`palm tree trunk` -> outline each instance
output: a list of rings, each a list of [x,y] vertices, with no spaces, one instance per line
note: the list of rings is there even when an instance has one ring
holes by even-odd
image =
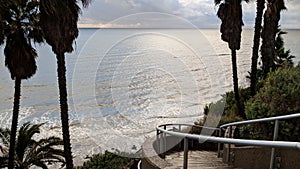
[[[265,0],[258,0],[256,1],[257,5],[257,10],[255,22],[254,40],[253,45],[252,57],[251,72],[251,78],[250,85],[251,95],[254,96],[256,91],[257,77],[257,68],[258,56],[260,41],[260,37],[262,25],[262,20],[263,12],[264,8]]]
[[[262,60],[262,65],[264,76],[265,78],[269,72],[274,69],[275,65],[275,42],[276,32],[278,27],[278,23],[280,18],[280,12],[277,12],[281,10],[277,9],[276,5],[273,5],[277,2],[270,2],[270,0],[268,0],[268,3],[267,8],[264,15],[264,26],[262,32],[262,44],[261,48]]]
[[[236,105],[237,110],[236,110],[240,117],[244,118],[245,120],[246,118],[246,117],[240,101],[240,99],[238,87],[238,82],[237,67],[236,54],[236,50],[231,50],[232,58],[232,63],[233,79],[234,93]]]
[[[57,61],[58,69],[57,67],[58,77],[59,90],[60,98],[61,118],[62,126],[63,137],[64,147],[64,153],[66,161],[66,168],[68,169],[72,169],[73,167],[73,161],[72,156],[70,139],[69,128],[68,108],[67,95],[66,73],[65,58],[64,53],[60,53],[58,54],[57,55]]]
[[[18,121],[19,109],[20,105],[21,87],[21,78],[17,77],[16,76],[15,83],[15,88],[14,101],[13,114],[11,128],[10,143],[9,154],[9,158],[8,169],[13,169],[14,167],[14,162],[15,148],[16,136]]]

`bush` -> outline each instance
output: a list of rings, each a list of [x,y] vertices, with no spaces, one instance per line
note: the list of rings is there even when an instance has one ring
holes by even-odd
[[[104,154],[100,154],[94,155],[93,156],[90,160],[84,163],[83,166],[76,167],[76,169],[125,169],[130,168],[133,164],[135,160],[135,159],[129,157],[133,155],[119,152],[115,153],[110,153],[112,152],[105,151],[105,153]]]
[[[247,102],[245,110],[247,119],[253,119],[292,114],[300,112],[300,67],[280,68],[274,72],[269,73],[269,75],[266,79],[263,86],[255,96]],[[267,123],[262,123],[243,127],[240,134],[244,137],[267,139],[272,139],[273,132],[274,126],[274,122]],[[300,119],[295,119],[291,120],[287,120],[280,123],[279,140],[300,141]]]
[[[238,114],[236,112],[236,107],[234,93],[233,91],[226,93],[226,102],[224,110],[224,115],[229,116],[238,116]],[[241,88],[239,89],[240,101],[242,105],[243,110],[244,108],[244,103],[248,100],[249,100],[251,96],[250,90],[249,86],[248,88]]]
[[[204,109],[204,118],[199,120],[200,121],[195,122],[195,125],[199,125],[202,126],[204,125],[209,114],[210,121],[213,121],[218,120],[218,127],[224,124],[232,122],[240,121],[244,120],[236,113],[236,107],[234,95],[233,91],[232,91],[225,93],[227,94],[223,96],[223,98],[214,103],[210,103],[210,104],[205,106]],[[239,89],[240,98],[244,108],[244,102],[245,102],[250,99],[251,95],[250,94],[250,88],[247,88],[243,89]],[[222,114],[222,117],[218,117],[218,114]],[[225,104],[224,100],[226,100]]]

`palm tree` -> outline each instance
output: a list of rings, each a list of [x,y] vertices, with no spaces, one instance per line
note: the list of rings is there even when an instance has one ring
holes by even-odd
[[[77,23],[80,11],[79,7],[76,0],[40,0],[40,8],[41,14],[40,23],[42,27],[45,37],[47,43],[52,47],[52,51],[56,54],[57,62],[57,67],[59,90],[60,100],[61,116],[63,137],[64,145],[64,149],[67,168],[69,169],[73,168],[73,162],[71,148],[69,129],[68,104],[67,96],[66,77],[65,54],[67,52],[73,52],[73,44],[74,40],[78,37],[78,32]],[[87,7],[91,0],[81,0],[83,7]]]
[[[293,58],[294,60],[295,56],[291,55],[290,50],[285,50],[284,45],[284,41],[282,35],[287,34],[287,32],[282,31],[280,28],[279,26],[276,32],[275,49],[275,69],[286,66],[292,67],[294,63],[293,62]]]
[[[286,9],[284,2],[284,0],[268,0],[267,7],[267,8],[264,15],[264,26],[262,32],[262,44],[261,48],[262,62],[262,66],[264,77],[265,75],[265,78],[269,71],[275,68],[275,39],[280,18],[280,14],[282,10]]]
[[[250,85],[251,95],[254,96],[256,92],[257,76],[257,66],[259,54],[260,38],[262,26],[262,18],[264,9],[265,1],[266,0],[256,0],[256,14],[255,25],[254,36],[252,54],[251,72],[250,77]]]
[[[14,154],[16,134],[18,122],[18,118],[20,102],[21,88],[21,80],[31,78],[36,72],[37,68],[35,60],[37,54],[35,50],[32,46],[32,41],[39,43],[43,41],[38,24],[38,0],[26,0],[22,1],[18,0],[13,0],[9,1],[5,0],[0,0],[0,19],[1,17],[0,43],[2,43],[6,40],[4,51],[5,57],[5,64],[8,68],[10,72],[12,80],[15,80],[15,90],[14,99],[13,114],[11,128],[11,133],[9,157],[9,163],[8,168],[13,169]]]
[[[231,50],[232,61],[233,79],[234,92],[237,111],[237,112],[242,118],[246,118],[240,99],[238,88],[238,78],[237,71],[236,54],[236,50],[240,50],[241,35],[243,23],[242,18],[242,9],[241,0],[226,0],[222,3],[221,4],[221,0],[215,0],[215,4],[220,4],[219,9],[217,13],[217,15],[221,20],[222,22],[220,30],[222,34],[221,37],[223,41],[228,42],[228,45]]]
[[[36,141],[33,138],[34,135],[40,133],[40,126],[43,124],[35,125],[30,125],[30,123],[24,123],[20,128],[15,149],[15,154],[14,167],[17,169],[28,169],[32,166],[40,167],[44,169],[49,168],[46,166],[56,163],[60,163],[64,164],[65,162],[63,156],[63,150],[59,149],[60,146],[63,145],[63,141],[57,137],[50,137]],[[9,146],[9,137],[7,137],[10,132],[8,129],[4,130],[0,128],[0,137],[5,146]],[[8,167],[8,157],[4,154],[0,159],[0,167]]]

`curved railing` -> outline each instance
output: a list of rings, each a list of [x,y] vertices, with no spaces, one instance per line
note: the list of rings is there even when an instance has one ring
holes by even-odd
[[[249,120],[245,121],[241,121],[225,124],[220,126],[221,129],[227,127],[232,126],[236,126],[246,124],[258,123],[262,122],[275,121],[279,121],[289,119],[296,118],[300,118],[300,113],[296,113],[296,114],[285,115],[272,117],[257,119]]]
[[[228,149],[226,158],[228,163],[229,159],[230,153],[230,144],[245,145],[257,146],[268,147],[272,147],[272,150],[270,164],[270,169],[274,168],[273,167],[274,161],[275,148],[289,148],[300,149],[300,142],[274,141],[278,138],[279,121],[296,118],[300,118],[300,113],[296,113],[298,114],[287,115],[267,118],[257,119],[230,123],[220,126],[220,128],[216,128],[201,126],[197,126],[197,127],[212,130],[216,130],[221,137],[221,130],[228,128],[229,134],[229,138],[217,137],[214,136],[200,135],[185,133],[182,132],[182,126],[196,127],[196,126],[192,125],[184,124],[167,124],[161,125],[156,127],[157,133],[157,140],[160,140],[159,137],[165,138],[167,134],[173,136],[185,139],[184,140],[184,169],[186,169],[188,165],[187,161],[188,157],[188,139],[198,140],[201,142],[205,142],[205,141],[218,143],[218,157],[220,153],[220,144],[224,144],[224,143],[228,144]],[[275,121],[274,132],[273,137],[273,141],[265,140],[258,140],[240,139],[236,139],[232,138],[232,127],[242,125],[248,124],[266,122],[270,121]],[[170,128],[170,126],[173,127],[174,128]],[[178,126],[178,129],[175,127]],[[160,144],[160,142],[157,143]],[[157,146],[160,147],[162,146]]]
[[[273,141],[277,140],[279,127],[279,121],[291,119],[296,118],[300,118],[300,113],[296,113],[296,114],[285,115],[272,117],[257,119],[250,120],[244,121],[236,122],[225,124],[221,126],[220,127],[221,130],[225,128],[229,127],[229,137],[232,137],[232,126],[236,126],[249,124],[265,122],[275,121],[274,127],[273,140]],[[273,147],[271,152],[270,165],[270,169],[272,169],[274,164],[275,148]],[[227,161],[229,161],[230,151],[230,145],[229,143],[227,154]],[[279,147],[281,147],[280,145]],[[291,148],[293,148],[292,146]]]

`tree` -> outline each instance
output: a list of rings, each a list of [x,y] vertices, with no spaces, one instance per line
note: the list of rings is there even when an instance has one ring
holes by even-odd
[[[19,132],[15,149],[15,154],[16,154],[14,162],[14,168],[19,169],[28,169],[32,166],[40,167],[44,169],[48,169],[47,165],[56,163],[60,163],[64,164],[65,162],[63,156],[63,150],[59,149],[60,146],[63,145],[63,141],[57,137],[50,137],[36,141],[33,138],[34,135],[40,133],[40,129],[39,129],[42,124],[36,125],[30,125],[30,123],[24,123],[19,130]],[[5,146],[9,146],[9,135],[10,131],[7,129],[0,129],[0,138],[2,142],[3,142]],[[0,167],[3,168],[8,166],[8,157],[4,154],[0,159]]]
[[[265,0],[256,0],[256,14],[255,25],[254,36],[252,53],[252,57],[250,79],[250,85],[251,95],[254,96],[256,92],[256,85],[258,80],[257,77],[257,66],[259,54],[260,38],[262,26],[262,22],[263,12],[265,4]]]
[[[10,144],[9,153],[9,162],[8,168],[13,169],[14,154],[16,135],[17,130],[19,109],[20,105],[21,85],[21,80],[31,78],[36,72],[37,68],[35,60],[37,54],[35,50],[32,46],[32,41],[39,43],[43,41],[41,34],[40,28],[38,25],[38,0],[25,0],[21,1],[17,0],[13,0],[9,1],[5,0],[0,0],[0,16],[1,20],[0,25],[0,45],[6,40],[4,51],[5,59],[5,66],[9,69],[12,79],[15,80],[15,87],[13,113],[11,128]]]
[[[52,47],[52,51],[56,54],[57,62],[57,68],[60,100],[61,116],[63,137],[64,145],[64,149],[67,168],[69,169],[73,168],[73,162],[71,148],[69,129],[68,104],[67,94],[66,77],[65,54],[67,52],[73,52],[73,44],[74,40],[78,37],[78,32],[77,23],[80,11],[79,7],[76,0],[40,0],[40,13],[41,11],[40,23],[47,43]],[[87,7],[91,0],[81,0],[83,7]]]
[[[221,34],[222,33],[221,37],[223,41],[228,42],[228,45],[231,50],[232,61],[233,81],[235,100],[236,104],[237,112],[242,118],[246,118],[240,99],[238,88],[238,78],[237,71],[236,54],[236,50],[240,50],[241,35],[243,23],[242,18],[242,11],[241,0],[225,0],[222,4],[220,0],[216,0],[215,2],[217,3],[221,3],[218,10],[217,15],[221,20],[222,22],[220,29]]]
[[[280,19],[280,14],[282,10],[286,9],[284,2],[284,0],[268,0],[267,7],[267,8],[264,15],[264,26],[262,32],[262,44],[261,48],[262,62],[262,66],[264,77],[266,77],[269,72],[275,68],[275,39],[279,21]]]

